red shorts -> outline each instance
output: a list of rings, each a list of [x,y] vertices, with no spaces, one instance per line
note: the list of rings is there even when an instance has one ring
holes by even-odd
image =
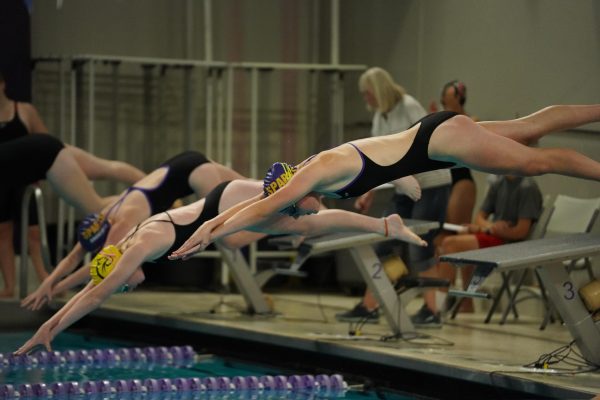
[[[475,233],[475,236],[478,242],[479,246],[479,248],[484,248],[497,246],[505,244],[504,240],[495,236],[485,233]]]

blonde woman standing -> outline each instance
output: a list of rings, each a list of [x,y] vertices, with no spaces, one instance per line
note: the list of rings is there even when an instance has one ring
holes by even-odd
[[[378,67],[372,67],[363,73],[359,79],[359,90],[363,96],[368,109],[373,113],[371,135],[375,137],[390,134],[408,129],[427,114],[421,104],[396,82],[386,70]],[[443,222],[450,192],[451,176],[447,168],[404,177],[394,182],[395,190],[383,215],[398,214],[402,217]],[[403,245],[403,257],[412,273],[416,274],[424,271],[435,265],[433,239],[437,235],[437,230],[422,236],[428,243],[428,247]],[[336,315],[337,320],[351,322],[366,320],[373,323],[378,321],[377,302],[368,290],[364,297],[352,310]],[[406,269],[396,253],[400,243],[386,242],[377,246],[376,251],[383,262],[390,279],[395,280],[405,273]],[[356,199],[355,207],[362,212],[367,212],[372,204],[375,191],[370,191]]]

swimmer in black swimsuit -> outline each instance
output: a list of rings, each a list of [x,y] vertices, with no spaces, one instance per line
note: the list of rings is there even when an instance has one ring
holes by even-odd
[[[49,349],[53,338],[73,323],[94,310],[104,301],[114,293],[131,291],[145,279],[141,267],[142,263],[162,260],[176,248],[199,226],[216,215],[263,192],[263,182],[250,180],[237,180],[218,185],[207,197],[187,206],[161,213],[146,220],[130,231],[119,243],[104,248],[88,266],[87,275],[92,278],[82,290],[69,300],[67,304],[39,328],[35,335],[18,350],[16,354],[24,354],[36,347],[42,345]],[[239,232],[221,241],[224,246],[237,248],[246,245],[265,236],[265,232],[313,235],[344,231],[377,233],[395,238],[417,242],[421,241],[418,236],[408,230],[398,215],[393,215],[383,218],[376,218],[341,210],[325,210],[318,216],[311,216],[300,219],[279,215],[274,216],[255,232]],[[67,278],[59,284],[66,285],[71,278]],[[65,287],[57,287],[58,291]]]
[[[48,181],[59,195],[69,204],[86,213],[96,212],[102,208],[103,201],[88,183],[87,178],[72,155],[66,149],[62,142],[54,137],[46,134],[31,134],[0,144],[0,171],[6,171],[3,175],[3,185],[8,188],[30,184],[44,179]]]
[[[512,121],[474,122],[468,117],[449,112],[430,114],[408,130],[394,134],[357,140],[323,152],[293,168],[291,172],[274,178],[275,185],[271,195],[257,197],[243,206],[235,208],[206,223],[177,251],[172,254],[173,258],[185,257],[203,249],[213,241],[228,235],[260,224],[271,215],[284,212],[299,216],[317,212],[319,202],[317,195],[341,198],[356,196],[383,183],[415,173],[453,166],[464,166],[491,173],[529,176],[554,173],[600,181],[600,163],[571,150],[530,148],[528,144],[553,131],[563,130],[600,120],[600,105],[586,105],[562,106],[548,107],[528,116]]]
[[[240,174],[224,166],[207,159],[203,154],[192,151],[186,151],[166,161],[158,168],[122,193],[117,200],[104,208],[101,213],[88,216],[80,226],[78,242],[71,251],[57,266],[35,291],[23,300],[21,304],[37,309],[51,299],[52,287],[77,267],[87,252],[95,252],[105,246],[119,242],[132,228],[152,215],[162,212],[170,208],[176,200],[195,193],[199,199],[204,197],[221,182],[230,180],[243,178]]]
[[[13,297],[15,286],[15,272],[16,268],[13,244],[14,225],[20,221],[21,205],[27,184],[17,186],[5,187],[0,193],[0,266],[4,280],[4,288],[0,293],[0,297]],[[24,137],[31,133],[48,133],[48,130],[35,107],[29,103],[14,101],[6,96],[5,89],[6,83],[0,71],[0,146],[15,139]],[[124,162],[102,159],[73,146],[65,145],[65,151],[70,153],[88,179],[112,179],[130,184],[139,180],[145,175],[142,171]],[[44,265],[41,246],[41,234],[37,219],[36,203],[32,201],[30,205],[28,218],[29,224],[27,235],[30,258],[40,282],[44,280],[48,275]],[[27,160],[31,158],[30,154],[24,148],[22,160]]]

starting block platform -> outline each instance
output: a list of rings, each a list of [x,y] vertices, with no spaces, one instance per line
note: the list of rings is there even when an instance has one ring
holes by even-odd
[[[301,275],[300,267],[312,256],[334,251],[349,251],[357,265],[360,273],[369,288],[380,304],[380,308],[394,335],[399,335],[403,332],[414,332],[414,327],[405,309],[405,305],[415,296],[422,285],[412,285],[399,294],[394,286],[385,273],[382,265],[373,248],[374,244],[395,239],[372,233],[340,233],[320,236],[299,241],[297,236],[276,237],[272,242],[286,249],[297,248],[298,254],[289,269],[277,269],[263,271],[253,276],[242,254],[238,250],[234,251],[218,246],[223,258],[230,268],[234,280],[251,311],[258,314],[267,314],[271,312],[264,298],[261,288],[270,278],[278,274],[295,275]],[[439,227],[438,222],[404,219],[405,224],[419,236]]]
[[[457,265],[474,265],[476,269],[466,292],[476,292],[486,277],[493,271],[503,272],[527,268],[537,268],[543,284],[548,292],[549,297],[585,358],[595,364],[600,365],[600,321],[595,321],[581,299],[577,285],[570,277],[563,263],[564,261],[590,257],[600,254],[600,235],[584,233],[521,242],[483,249],[450,254],[442,256],[439,260]]]

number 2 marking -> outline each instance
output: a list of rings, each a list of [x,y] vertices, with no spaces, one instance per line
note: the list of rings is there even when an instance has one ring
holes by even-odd
[[[372,276],[373,279],[379,279],[382,277],[380,276],[382,269],[382,264],[378,262],[373,265],[373,268],[375,268],[375,271]]]

